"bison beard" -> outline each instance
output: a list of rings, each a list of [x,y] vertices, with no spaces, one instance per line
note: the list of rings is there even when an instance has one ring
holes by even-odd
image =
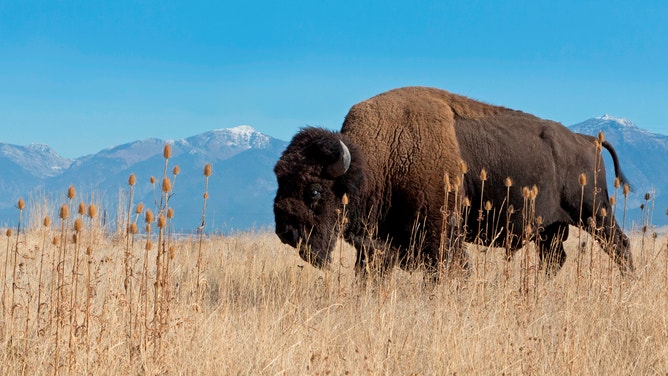
[[[357,249],[357,271],[364,272],[371,259],[382,270],[398,265],[409,269],[421,264],[434,272],[444,265],[466,268],[467,258],[459,239],[488,245],[505,246],[512,252],[520,247],[526,218],[515,212],[494,236],[483,236],[477,229],[486,216],[481,204],[488,201],[495,205],[497,218],[505,218],[509,207],[522,208],[525,202],[522,188],[536,186],[535,221],[531,224],[539,230],[532,240],[537,243],[542,264],[549,273],[557,272],[567,258],[562,243],[568,236],[568,227],[590,219],[595,225],[589,228],[624,273],[633,269],[628,240],[614,220],[605,181],[605,168],[597,159],[595,138],[573,133],[559,123],[541,119],[525,113],[482,103],[438,89],[411,87],[389,91],[353,106],[346,117],[340,133],[317,128],[304,128],[295,136],[275,166],[278,188],[274,204],[277,236],[285,243],[297,248],[302,258],[317,267],[327,267],[338,234]],[[458,215],[458,205],[464,197],[469,198],[471,215],[445,232],[443,226]],[[461,178],[461,189],[445,196],[445,175],[453,183]],[[597,187],[589,186],[581,203],[582,188],[578,178],[583,172]],[[615,151],[610,144],[603,142],[613,158],[616,176],[624,183]],[[347,218],[342,220],[344,193],[350,199],[345,210]],[[469,173],[462,174],[461,161],[468,165]],[[484,189],[479,171],[486,170]],[[507,178],[512,179],[513,185],[509,191],[505,184]]]

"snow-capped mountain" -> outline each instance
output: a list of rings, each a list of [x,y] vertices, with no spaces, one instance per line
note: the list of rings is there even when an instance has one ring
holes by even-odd
[[[652,219],[654,224],[663,225],[668,225],[668,217],[666,213],[668,206],[668,147],[668,135],[656,134],[640,128],[629,120],[608,115],[604,115],[574,125],[570,127],[572,131],[596,136],[601,130],[606,138],[614,147],[619,157],[622,170],[629,179],[633,187],[633,192],[629,195],[628,206],[634,215],[630,218],[637,226],[643,223],[639,207],[643,205],[651,207],[653,203],[654,211]],[[610,181],[612,178],[612,163],[607,153],[603,152],[604,158]],[[647,202],[644,198],[646,193],[650,193],[651,200]],[[611,182],[608,187],[612,187]]]
[[[3,143],[0,143],[0,158],[10,161],[18,165],[28,173],[36,177],[49,177],[59,175],[71,165],[72,161],[57,154],[53,149],[46,145],[38,144],[33,144],[26,146],[20,146]]]
[[[128,176],[135,173],[137,181],[135,188],[135,203],[140,201],[147,205],[155,204],[154,187],[150,182],[151,176],[161,179],[165,171],[165,160],[163,153],[166,144],[171,145],[171,156],[168,162],[167,174],[171,179],[174,166],[179,166],[179,173],[174,182],[174,195],[170,202],[175,211],[174,226],[180,230],[196,229],[201,221],[201,204],[204,186],[203,168],[206,163],[212,164],[214,172],[209,181],[208,223],[216,222],[220,231],[266,226],[273,223],[272,202],[276,187],[273,166],[287,143],[267,136],[247,125],[232,128],[214,130],[180,140],[162,140],[154,138],[136,141],[103,150],[95,154],[82,157],[73,161],[65,160],[56,166],[64,166],[56,173],[45,173],[43,169],[33,168],[36,151],[13,154],[13,159],[0,154],[0,167],[6,166],[4,176],[8,176],[7,170],[16,171],[12,178],[0,181],[0,222],[10,222],[15,215],[15,206],[18,199],[32,196],[38,199],[44,196],[55,206],[59,206],[68,187],[74,184],[81,199],[85,201],[93,198],[106,201],[109,215],[115,214],[119,196],[128,190]],[[9,145],[7,149],[16,150],[30,149]],[[32,168],[29,174],[22,170]]]

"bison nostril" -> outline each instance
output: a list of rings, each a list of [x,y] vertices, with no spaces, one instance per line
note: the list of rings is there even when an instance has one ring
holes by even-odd
[[[296,247],[299,240],[299,233],[296,229],[289,227],[287,228],[280,230],[282,231],[277,231],[277,235],[278,235],[282,242],[290,245],[294,247]]]

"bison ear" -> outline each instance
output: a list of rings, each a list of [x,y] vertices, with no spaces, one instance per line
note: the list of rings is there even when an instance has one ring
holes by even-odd
[[[331,165],[327,166],[326,171],[329,176],[333,178],[337,178],[341,176],[347,172],[349,168],[351,160],[350,152],[347,146],[341,141],[339,141],[341,146],[339,159]]]

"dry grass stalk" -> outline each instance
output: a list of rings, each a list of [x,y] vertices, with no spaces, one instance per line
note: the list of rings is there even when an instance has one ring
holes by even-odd
[[[210,163],[206,163],[204,167],[203,175],[205,176],[205,184],[203,198],[203,205],[201,223],[198,229],[198,244],[197,269],[197,280],[195,293],[197,298],[196,304],[199,308],[200,302],[200,297],[202,293],[201,286],[202,252],[202,245],[204,233],[206,222],[206,206],[209,193],[208,194],[208,189],[209,179],[212,174],[212,167]]]

